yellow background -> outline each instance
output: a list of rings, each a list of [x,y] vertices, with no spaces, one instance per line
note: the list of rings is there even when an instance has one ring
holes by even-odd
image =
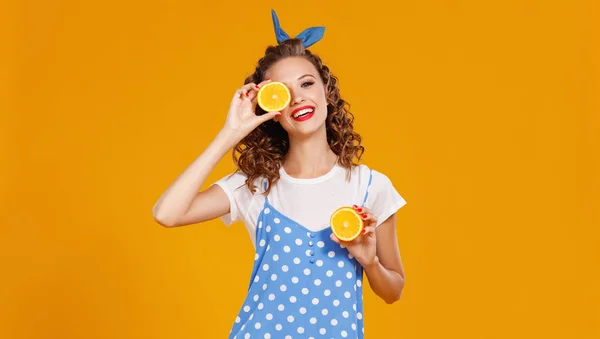
[[[2,37],[1,110],[1,222],[0,339],[34,338],[225,338],[244,298],[253,260],[252,246],[242,223],[227,228],[219,221],[168,230],[153,221],[151,209],[162,192],[198,156],[222,126],[232,94],[250,72],[267,45],[275,42],[269,8],[277,9],[283,28],[292,36],[309,26],[326,25],[325,38],[313,48],[340,78],[343,98],[349,101],[366,148],[364,163],[387,174],[408,203],[398,214],[398,238],[408,281],[400,301],[389,307],[366,288],[366,338],[600,338],[600,216],[600,95],[599,10],[596,1],[403,1],[397,2],[291,1],[26,1],[5,3],[0,11]],[[204,188],[234,169],[228,154],[211,175]]]

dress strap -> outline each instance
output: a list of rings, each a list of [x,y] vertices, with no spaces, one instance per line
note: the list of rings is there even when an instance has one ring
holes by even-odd
[[[368,183],[364,198],[363,202],[361,206],[364,206],[367,200],[369,194],[369,190],[371,185],[372,179],[372,169],[371,168],[369,174],[370,174]]]
[[[263,187],[263,191],[266,192],[267,188],[267,180],[268,179],[264,178]],[[269,196],[265,195],[265,199],[268,203],[268,197]]]

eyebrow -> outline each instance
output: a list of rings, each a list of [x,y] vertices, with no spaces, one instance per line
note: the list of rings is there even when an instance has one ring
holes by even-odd
[[[308,76],[315,78],[316,77],[311,74],[306,74],[301,76],[297,79],[300,80]]]

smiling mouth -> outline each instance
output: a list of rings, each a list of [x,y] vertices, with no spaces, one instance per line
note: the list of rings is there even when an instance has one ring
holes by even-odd
[[[292,116],[292,118],[296,119],[300,119],[314,113],[314,108],[305,108],[295,112]]]

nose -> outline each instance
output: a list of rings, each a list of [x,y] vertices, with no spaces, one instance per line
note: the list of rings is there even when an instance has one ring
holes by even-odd
[[[305,100],[302,95],[297,94],[290,90],[291,94],[291,100],[290,105],[293,106],[294,106],[301,103],[305,101]]]

